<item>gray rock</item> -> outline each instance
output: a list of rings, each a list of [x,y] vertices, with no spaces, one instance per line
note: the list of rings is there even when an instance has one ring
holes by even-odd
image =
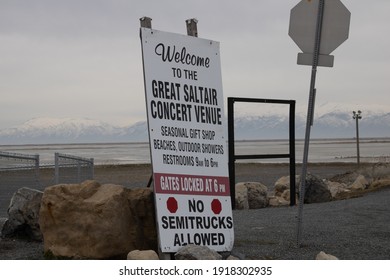
[[[269,203],[268,196],[268,190],[266,186],[260,183],[254,182],[248,182],[250,183],[245,183],[247,184],[248,192],[248,199],[249,209],[256,209],[263,208],[267,207]]]
[[[222,257],[223,260],[244,260],[245,258],[245,254],[244,254],[233,249],[233,250],[229,252],[230,251],[224,252],[219,252],[219,253]]]
[[[127,256],[127,260],[159,260],[159,258],[157,254],[154,250],[134,250],[130,252],[129,252]]]
[[[260,183],[256,182],[242,182],[236,184],[236,209],[257,209],[267,207],[269,202],[268,195],[268,191],[267,187]]]
[[[249,209],[248,198],[248,191],[247,186],[243,183],[237,183],[235,187],[235,203],[236,209],[240,210],[245,209]]]
[[[347,185],[343,183],[328,181],[329,180],[324,180],[330,192],[333,199],[337,199],[343,195],[351,192],[348,188],[347,190]]]
[[[319,178],[311,174],[307,174],[305,184],[305,192],[304,203],[311,203],[328,202],[332,200],[331,192],[330,191],[327,186],[325,182]],[[299,191],[299,188],[296,189]]]
[[[42,234],[40,230],[39,221],[39,214],[42,196],[43,192],[34,189],[26,188],[21,188],[14,194],[10,202],[8,210],[8,218],[5,222],[2,229],[1,234],[2,237],[11,237],[20,236],[29,238],[33,240],[40,241],[42,240]]]
[[[321,251],[321,252],[317,254],[316,259],[317,260],[338,260],[338,258],[330,254],[324,253],[326,252]]]
[[[281,196],[285,190],[290,190],[290,176],[285,176],[280,178],[275,182],[274,187],[275,196]],[[301,175],[296,175],[295,178],[295,182],[296,188],[299,186],[300,176]]]
[[[267,207],[269,203],[268,194],[268,190],[266,186],[258,182],[242,182],[236,184],[235,189],[236,187],[236,209],[257,209]]]
[[[362,190],[366,189],[369,184],[369,183],[366,178],[362,175],[359,175],[353,183],[348,187],[352,190]]]
[[[175,259],[178,260],[221,260],[222,256],[215,251],[205,246],[201,246],[190,244],[178,250],[178,251],[175,255]]]

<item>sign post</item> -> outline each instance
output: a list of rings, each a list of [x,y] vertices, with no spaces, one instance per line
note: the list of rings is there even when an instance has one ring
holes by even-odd
[[[172,253],[188,244],[207,246],[217,251],[231,251],[234,241],[233,224],[228,171],[227,124],[225,119],[221,76],[219,42],[194,37],[197,31],[188,36],[141,27],[141,39],[143,58],[144,76],[149,136],[153,169],[153,175],[157,223],[160,249],[162,253]]]
[[[297,246],[301,245],[303,207],[304,201],[308,157],[311,127],[313,124],[316,92],[315,83],[317,70],[317,66],[333,67],[334,56],[328,55],[348,38],[350,18],[350,13],[340,0],[301,0],[291,11],[290,17],[289,34],[290,36],[303,52],[298,54],[298,64],[312,66],[307,117],[303,159],[301,179],[299,193],[299,210],[298,217]]]

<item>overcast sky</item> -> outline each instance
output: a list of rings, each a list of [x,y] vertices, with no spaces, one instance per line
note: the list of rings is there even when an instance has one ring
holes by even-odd
[[[197,18],[199,37],[220,41],[223,85],[225,99],[230,96],[287,99],[296,99],[299,110],[306,111],[311,67],[296,65],[296,56],[300,50],[288,35],[290,11],[299,1],[295,0],[243,0],[239,1],[183,0],[30,0],[0,0],[0,129],[18,125],[32,118],[43,117],[64,117],[97,119],[114,124],[127,124],[146,119],[141,51],[139,35],[139,17],[151,16],[154,29],[186,34],[185,19]],[[390,0],[343,0],[344,5],[352,12],[349,39],[333,52],[335,63],[333,68],[319,67],[317,77],[317,107],[322,108],[326,104],[340,104],[341,108],[371,109],[376,108],[390,112],[390,40],[389,36],[390,24]]]

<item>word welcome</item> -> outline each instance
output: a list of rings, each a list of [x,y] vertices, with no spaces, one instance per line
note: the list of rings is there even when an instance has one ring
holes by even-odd
[[[188,65],[197,66],[208,68],[209,68],[210,64],[210,58],[208,57],[203,57],[188,53],[186,47],[182,47],[181,51],[177,51],[175,44],[173,47],[169,46],[165,46],[165,44],[164,43],[160,43],[156,45],[155,50],[156,55],[160,56],[162,60],[162,61],[167,62],[165,61],[180,63]]]

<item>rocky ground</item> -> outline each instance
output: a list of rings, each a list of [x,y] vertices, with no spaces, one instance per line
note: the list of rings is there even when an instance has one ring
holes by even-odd
[[[390,218],[388,214],[390,210],[390,187],[381,189],[354,196],[350,199],[304,205],[303,218],[303,228],[300,246],[297,246],[297,224],[298,206],[288,206],[275,208],[271,207],[260,209],[234,211],[235,234],[234,253],[242,258],[251,259],[313,259],[321,251],[334,255],[341,259],[390,259]],[[142,187],[147,185],[151,172],[150,164],[130,166],[99,167],[95,168],[95,179],[102,183],[115,183],[127,186]],[[283,176],[288,175],[289,169],[287,164],[236,164],[236,182],[255,181],[260,182],[272,189],[276,180]],[[326,179],[346,180],[355,171],[366,176],[387,176],[387,168],[381,169],[368,164],[357,170],[355,164],[315,164],[309,166],[309,172]],[[0,259],[23,259],[27,260],[44,259],[42,242],[33,242],[20,238],[7,239],[0,239]],[[0,229],[6,218],[2,217],[0,221]],[[297,175],[301,171],[297,166]]]

